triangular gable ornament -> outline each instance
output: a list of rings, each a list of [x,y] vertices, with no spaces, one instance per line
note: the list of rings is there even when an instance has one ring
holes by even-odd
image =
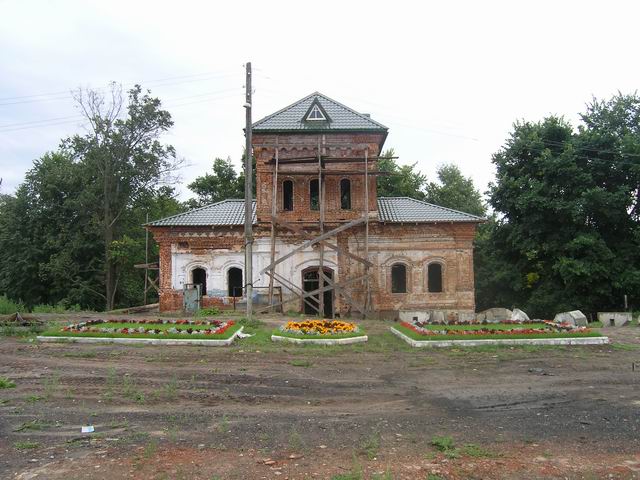
[[[326,122],[331,120],[328,115],[318,100],[319,99],[314,99],[314,100],[304,116],[304,121],[322,121]]]

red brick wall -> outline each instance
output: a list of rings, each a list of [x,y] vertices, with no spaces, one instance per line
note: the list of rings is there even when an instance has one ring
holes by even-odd
[[[376,157],[379,153],[379,146],[383,138],[383,134],[306,134],[276,135],[254,134],[253,138],[254,154],[256,158],[257,198],[257,214],[259,222],[270,222],[273,192],[273,177],[274,165],[267,163],[274,158],[277,147],[279,160],[286,161],[287,158],[316,157],[318,152],[318,142],[320,142],[322,153],[328,156],[344,158],[363,157],[367,151],[369,157]],[[336,172],[335,176],[327,174],[324,181],[325,205],[325,221],[330,222],[338,222],[351,220],[362,215],[365,195],[364,174],[340,175],[339,172],[354,171],[364,171],[364,163],[326,163],[326,172]],[[306,175],[287,175],[287,172],[306,172],[317,169],[317,162],[291,165],[280,164],[278,173],[277,214],[287,221],[306,222],[319,222],[319,211],[310,209],[310,180],[319,178],[317,172]],[[282,196],[282,184],[283,180],[292,180],[294,184],[294,211],[283,211]],[[347,177],[351,182],[351,210],[342,210],[340,202],[340,181]],[[369,176],[369,211],[377,211],[375,176]],[[369,161],[369,171],[377,170],[376,161]]]

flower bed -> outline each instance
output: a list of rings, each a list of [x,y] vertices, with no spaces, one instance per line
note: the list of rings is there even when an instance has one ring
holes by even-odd
[[[96,319],[69,325],[44,332],[41,336],[54,337],[85,337],[108,338],[145,338],[168,339],[229,339],[240,327],[232,320],[217,320],[213,321],[201,320],[171,320],[167,319],[149,320],[138,320],[126,319],[108,320]]]
[[[416,322],[400,322],[396,329],[413,339],[426,341],[435,340],[494,339],[520,339],[555,338],[597,337],[602,335],[586,327],[578,327],[568,324],[559,324],[549,321],[529,322],[522,326],[514,322],[505,322],[489,324],[471,323],[459,324],[435,324]]]
[[[367,341],[368,338],[361,327],[353,323],[336,320],[305,320],[301,321],[290,321],[272,332],[272,340],[277,341],[289,340],[297,342],[327,344],[353,343],[361,341]]]
[[[308,336],[315,338],[335,338],[339,337],[343,338],[362,335],[362,329],[353,323],[336,320],[304,320],[302,321],[290,321],[277,329],[274,333],[280,335],[301,337]]]

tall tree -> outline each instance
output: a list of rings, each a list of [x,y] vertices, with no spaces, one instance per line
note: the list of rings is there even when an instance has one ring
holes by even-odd
[[[416,170],[416,164],[408,165],[399,165],[394,158],[395,152],[393,148],[383,152],[378,162],[378,170],[388,173],[377,178],[377,193],[379,197],[396,196],[404,196],[424,200],[426,195],[425,190],[427,183],[427,177],[420,172]]]
[[[471,178],[467,178],[463,176],[459,168],[455,164],[441,165],[437,170],[438,182],[429,182],[426,188],[426,193],[425,200],[434,204],[454,209],[479,216],[484,216],[486,213],[486,208],[483,202],[481,194],[475,187]]]
[[[498,214],[497,226],[491,235],[491,240],[482,244],[493,251],[479,250],[479,255],[503,257],[518,271],[517,279],[510,275],[511,288],[525,294],[517,297],[536,316],[549,316],[559,310],[580,308],[590,312],[611,308],[620,308],[624,294],[628,294],[632,302],[640,302],[640,227],[638,220],[638,194],[640,182],[640,97],[619,95],[608,101],[593,101],[582,116],[583,125],[576,131],[562,118],[550,117],[538,123],[522,122],[516,124],[504,148],[493,156],[497,171],[496,183],[491,186],[490,203]]]
[[[103,242],[104,293],[106,310],[113,308],[119,280],[117,263],[110,253],[113,241],[119,238],[124,217],[133,207],[137,199],[155,191],[179,165],[173,147],[160,142],[160,137],[174,125],[169,112],[162,109],[160,100],[143,91],[139,84],[129,91],[126,101],[120,85],[112,84],[108,99],[97,91],[79,89],[75,95],[76,101],[89,126],[89,133],[85,135],[76,135],[63,142],[64,150],[84,166],[84,181],[95,189],[86,188],[85,193],[91,201],[90,205],[99,205],[99,220]]]
[[[244,198],[244,177],[237,174],[234,168],[230,158],[225,159],[215,158],[213,164],[212,172],[196,178],[188,187],[191,190],[197,195],[196,199],[190,201],[189,205],[193,207],[197,207],[231,198]]]

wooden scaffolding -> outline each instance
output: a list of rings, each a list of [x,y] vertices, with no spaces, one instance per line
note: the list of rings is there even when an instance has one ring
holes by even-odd
[[[370,177],[388,174],[377,170],[370,170],[370,162],[388,157],[368,157],[368,147],[364,147],[364,155],[360,157],[334,157],[326,155],[327,145],[322,145],[319,138],[316,156],[279,159],[279,148],[275,148],[275,155],[267,164],[274,165],[271,171],[273,184],[271,212],[270,263],[259,273],[269,275],[268,304],[259,311],[271,311],[289,301],[281,298],[274,302],[274,284],[275,280],[300,299],[301,306],[307,305],[324,317],[324,292],[331,292],[335,300],[339,297],[353,309],[357,310],[363,317],[370,315],[372,303],[371,298],[371,278],[373,264],[369,259],[369,220],[376,217],[376,212],[369,212],[369,181]],[[304,226],[287,221],[278,215],[278,174],[289,176],[301,175],[305,176],[318,175],[318,200],[319,218],[317,226],[318,235],[305,231]],[[362,175],[364,179],[363,206],[362,214],[357,218],[325,231],[325,178],[332,175],[351,176]],[[319,257],[318,262],[318,288],[308,291],[276,272],[277,266],[297,253],[318,244]],[[342,271],[338,281],[326,275],[324,267],[325,259],[325,249],[332,250],[363,266],[364,272],[348,278]],[[364,225],[364,256],[357,255],[329,241],[340,233]],[[292,250],[285,254],[276,258],[276,243],[280,231],[293,232],[304,241]],[[355,167],[351,170],[327,170],[326,166],[333,163],[352,163]],[[364,302],[358,302],[350,291],[359,284],[363,287]],[[308,164],[307,169],[286,170],[286,166]],[[335,318],[335,302],[332,309],[332,318]]]

